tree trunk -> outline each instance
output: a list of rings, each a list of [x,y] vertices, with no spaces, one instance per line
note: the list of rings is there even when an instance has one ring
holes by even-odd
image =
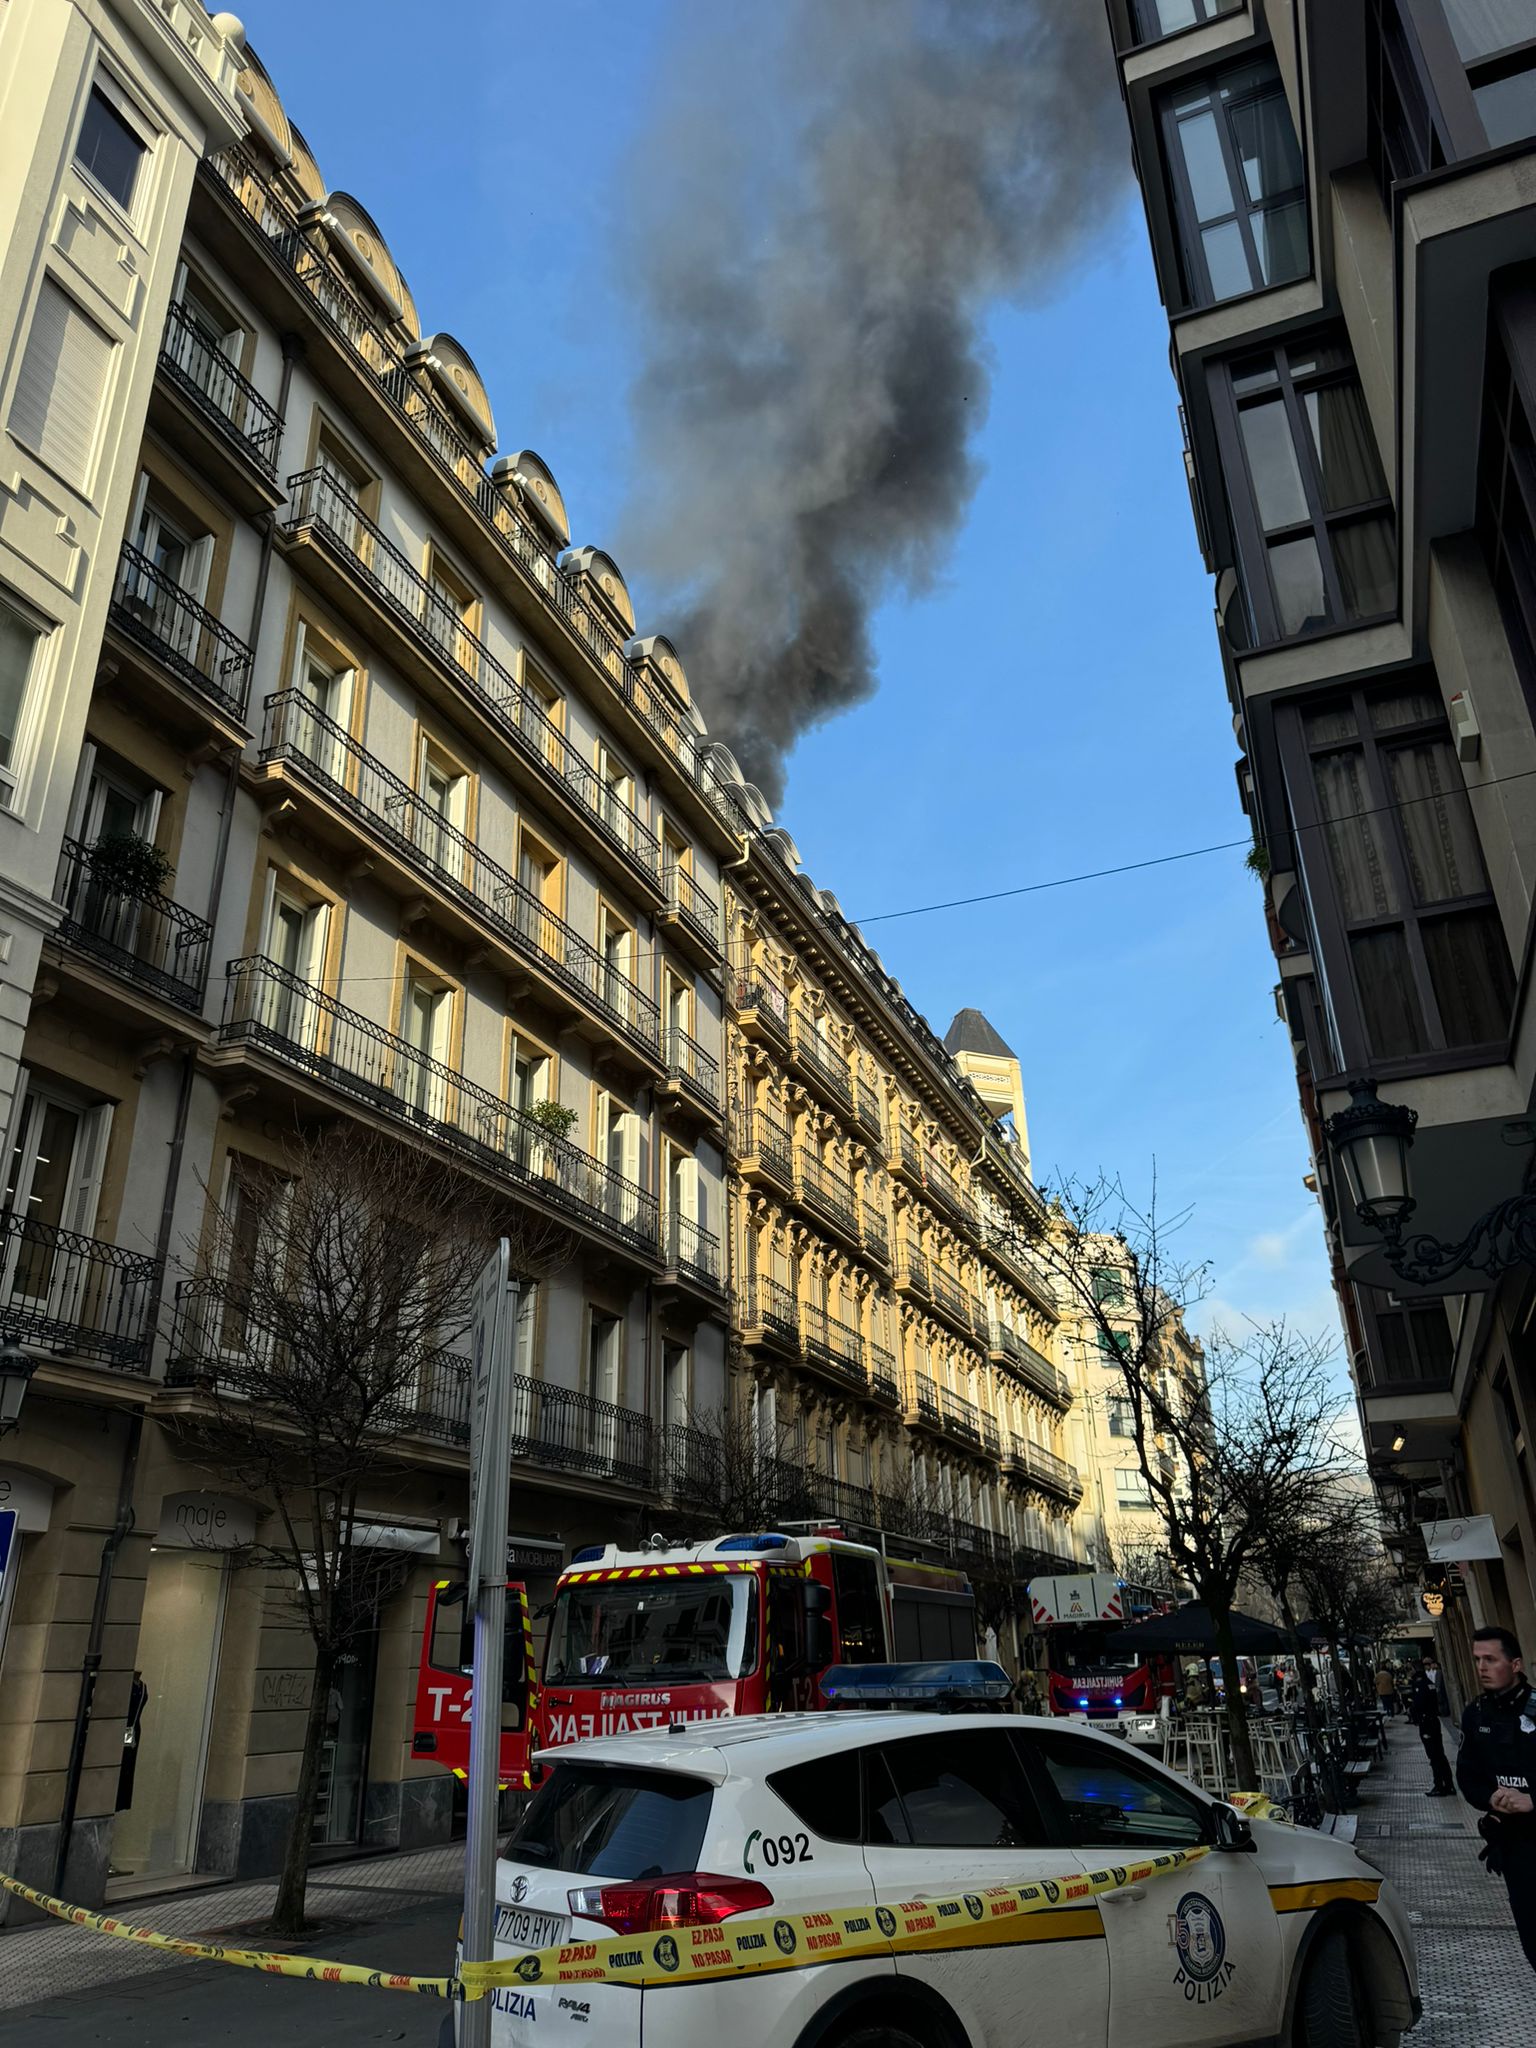
[[[1257,1790],[1257,1779],[1241,1677],[1229,1612],[1225,1607],[1213,1608],[1216,1642],[1224,1679],[1226,1721],[1232,1747],[1237,1790]]]
[[[321,1759],[328,1717],[328,1706],[337,1663],[334,1650],[317,1646],[315,1664],[294,1810],[287,1837],[271,1924],[273,1934],[298,1936],[304,1932],[307,1878],[319,1789]]]

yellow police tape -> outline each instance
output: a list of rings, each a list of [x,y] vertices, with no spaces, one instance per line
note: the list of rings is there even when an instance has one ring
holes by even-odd
[[[122,1938],[144,1947],[169,1951],[196,1960],[219,1962],[278,1976],[412,1992],[441,1999],[459,1996],[459,1982],[453,1977],[416,1977],[360,1966],[268,1951],[235,1948],[163,1934],[69,1904],[0,1872],[0,1887],[52,1916],[90,1930]]]
[[[494,1961],[462,1961],[457,1976],[421,1977],[279,1952],[236,1948],[163,1934],[69,1904],[0,1872],[0,1887],[52,1916],[80,1927],[193,1959],[222,1963],[277,1976],[406,1992],[437,1998],[480,1999],[501,1987],[606,1982],[647,1989],[733,1974],[776,1972],[839,1960],[894,1956],[926,1949],[1004,1945],[1022,1938],[1014,1931],[1023,1917],[1067,1909],[1188,1866],[1211,1852],[1206,1844],[1087,1872],[901,1904],[734,1918],[728,1923],[588,1942],[568,1942]],[[1266,1817],[1272,1805],[1262,1794],[1237,1794],[1230,1802],[1251,1817]]]

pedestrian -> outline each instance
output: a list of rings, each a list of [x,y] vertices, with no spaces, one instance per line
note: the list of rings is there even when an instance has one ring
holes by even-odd
[[[1375,1674],[1376,1691],[1381,1710],[1389,1719],[1398,1712],[1397,1682],[1394,1668],[1388,1660],[1384,1659]]]
[[[1481,1693],[1464,1711],[1457,1779],[1468,1802],[1482,1810],[1483,1858],[1491,1874],[1504,1876],[1518,1935],[1527,1961],[1536,1971],[1536,1782],[1536,1696],[1527,1678],[1516,1637],[1504,1627],[1485,1627],[1473,1631],[1473,1654]]]
[[[1426,1796],[1448,1796],[1454,1793],[1455,1785],[1443,1745],[1438,1672],[1431,1659],[1425,1659],[1414,1678],[1407,1713],[1417,1729],[1432,1771],[1432,1783]]]

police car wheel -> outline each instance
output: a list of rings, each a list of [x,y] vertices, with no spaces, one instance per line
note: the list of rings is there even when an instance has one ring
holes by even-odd
[[[1369,2048],[1372,2037],[1368,2015],[1352,1964],[1344,1931],[1336,1928],[1323,1932],[1308,1960],[1300,1991],[1295,2048]]]

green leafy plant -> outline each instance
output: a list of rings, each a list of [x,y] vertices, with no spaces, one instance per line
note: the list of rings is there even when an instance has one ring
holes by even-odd
[[[532,1104],[527,1112],[528,1118],[550,1136],[564,1139],[578,1120],[578,1111],[550,1099]]]
[[[1263,882],[1268,879],[1271,867],[1269,849],[1261,844],[1255,843],[1249,850],[1245,858],[1245,867]]]
[[[172,863],[158,847],[134,833],[106,833],[85,851],[93,881],[105,890],[132,900],[144,901],[164,893],[175,871]]]

